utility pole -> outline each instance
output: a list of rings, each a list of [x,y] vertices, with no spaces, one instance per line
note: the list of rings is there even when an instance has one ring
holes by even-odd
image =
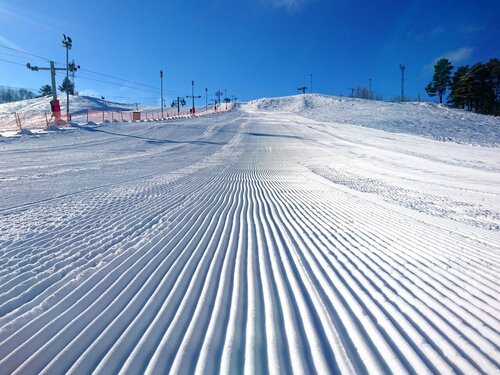
[[[60,104],[57,98],[57,91],[55,75],[57,70],[68,70],[65,68],[55,68],[55,64],[54,61],[50,61],[50,67],[46,68],[43,67],[33,66],[29,63],[26,64],[27,68],[33,71],[45,70],[49,70],[51,73],[51,78],[52,90],[53,100],[50,102],[51,106],[51,111],[58,122],[61,118]]]
[[[206,111],[208,111],[208,88],[205,88],[206,96]]]
[[[163,70],[160,70],[161,87],[161,112],[162,120],[164,117],[163,106]]]
[[[211,102],[214,102],[214,109],[216,113],[217,111],[217,99],[211,99]]]
[[[369,98],[370,100],[373,99],[372,94],[372,78],[369,78]]]
[[[192,98],[192,114],[195,114],[195,98],[201,98],[201,96],[195,96],[194,93],[194,80],[192,80],[192,94],[191,96],[187,95],[186,98]]]
[[[405,65],[401,64],[400,63],[401,75],[401,102],[404,102],[404,79]]]
[[[221,90],[217,90],[217,92],[215,94],[216,98],[217,97],[219,105],[220,105],[221,101],[221,98],[222,94]]]
[[[180,105],[184,106],[186,103],[183,97],[177,97],[177,99],[172,102],[172,107],[173,107],[177,106],[178,112],[178,116],[180,113]]]
[[[67,37],[64,33],[63,35],[62,46],[67,49],[66,50],[66,58],[67,62],[66,67],[66,77],[68,84],[69,82],[69,51],[72,47],[72,40],[69,36]],[[69,100],[69,89],[67,86],[66,90],[67,108],[66,106],[67,114],[67,120],[69,123],[70,119]]]

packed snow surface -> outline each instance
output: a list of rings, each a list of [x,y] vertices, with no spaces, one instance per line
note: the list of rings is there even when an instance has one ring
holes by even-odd
[[[500,118],[472,113],[464,110],[451,109],[447,107],[432,103],[420,102],[398,103],[318,95],[303,95],[272,99],[260,99],[251,103],[258,108],[266,110],[290,112],[305,117],[321,121],[351,124],[394,132],[412,134],[427,137],[438,140],[469,144],[478,144],[488,146],[500,146]]]
[[[308,95],[253,102],[221,115],[165,122],[125,123],[73,127],[68,131],[0,138],[0,369],[2,374],[106,374],[223,373],[227,374],[434,373],[498,373],[500,361],[500,161],[498,129],[491,129],[488,139],[480,137],[478,129],[498,126],[498,121],[430,105],[369,103]],[[429,126],[423,137],[414,135],[418,119]],[[465,117],[462,133],[454,132],[459,116]],[[409,107],[422,109],[422,116],[410,115]]]

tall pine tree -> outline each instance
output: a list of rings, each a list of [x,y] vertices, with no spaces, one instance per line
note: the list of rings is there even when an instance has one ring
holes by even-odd
[[[59,90],[62,92],[67,92],[72,95],[74,95],[74,85],[70,80],[68,77],[65,77],[62,83],[59,87]]]
[[[458,67],[455,73],[452,78],[451,89],[448,100],[448,103],[455,107],[464,109],[467,104],[468,108],[470,104],[470,92],[469,88],[470,84],[469,80],[470,74],[469,76],[470,67],[467,65]]]
[[[445,58],[441,58],[443,59],[438,60],[434,67],[435,70],[432,81],[425,87],[425,89],[429,96],[439,96],[439,102],[442,103],[443,96],[447,89],[451,84],[451,74],[453,67],[450,61]]]
[[[47,85],[43,85],[39,90],[40,96],[47,96],[52,95],[52,87],[50,85],[46,84]]]

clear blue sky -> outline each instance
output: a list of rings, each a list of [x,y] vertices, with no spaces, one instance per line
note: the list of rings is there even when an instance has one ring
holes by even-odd
[[[8,1],[0,0],[0,44],[61,63],[65,63],[65,51],[61,46],[62,33],[74,39],[70,55],[84,70],[77,72],[76,91],[91,92],[121,101],[153,103],[159,99],[159,70],[163,68],[165,95],[169,101],[176,95],[191,94],[191,80],[195,80],[197,94],[205,96],[205,87],[209,88],[209,98],[218,89],[227,89],[228,95],[235,95],[242,100],[295,94],[298,86],[309,86],[312,73],[314,91],[333,95],[350,93],[348,88],[360,85],[368,86],[372,77],[372,90],[388,99],[400,94],[400,64],[406,64],[405,93],[410,96],[421,94],[423,99],[428,99],[423,88],[432,76],[432,66],[438,57],[448,57],[457,66],[500,57],[500,0],[451,1],[419,0],[406,1],[370,0],[255,0],[226,2],[221,0],[167,1],[124,0],[120,1],[86,0],[45,1],[25,0]],[[0,85],[36,89],[50,81],[48,72],[32,72],[23,66],[27,63],[49,65],[42,60],[0,47]],[[133,84],[94,74],[88,70],[144,84],[152,87],[130,88]],[[63,80],[63,73],[58,73],[58,84]]]

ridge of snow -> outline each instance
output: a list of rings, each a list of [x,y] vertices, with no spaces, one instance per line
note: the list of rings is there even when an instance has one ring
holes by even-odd
[[[277,98],[263,98],[249,102],[248,105],[261,110],[293,113],[303,117],[319,121],[356,125],[371,128],[398,133],[403,133],[420,136],[442,141],[450,141],[463,144],[475,144],[483,146],[500,146],[500,118],[473,113],[463,110],[450,108],[439,104],[422,102],[407,102],[403,103],[375,101],[371,100],[313,94],[304,94]]]

